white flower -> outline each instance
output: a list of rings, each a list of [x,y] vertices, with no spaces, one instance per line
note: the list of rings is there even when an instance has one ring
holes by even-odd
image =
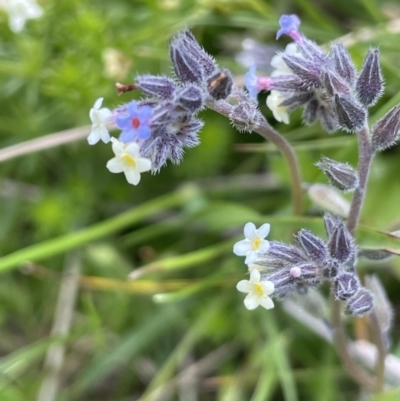
[[[282,122],[286,124],[289,124],[289,115],[287,111],[289,107],[285,106],[280,106],[280,104],[286,99],[281,95],[280,91],[272,90],[266,100],[266,103],[269,108],[273,113],[274,117],[277,121]]]
[[[270,224],[264,224],[257,230],[253,223],[247,223],[244,228],[244,235],[246,239],[238,242],[234,244],[233,252],[239,256],[246,256],[245,263],[249,265],[255,262],[257,258],[260,253],[266,253],[269,249],[270,245],[268,241],[264,239],[268,234],[270,230]]]
[[[238,283],[236,287],[238,291],[243,292],[248,294],[244,300],[245,307],[250,310],[252,310],[256,308],[260,305],[266,309],[270,309],[274,307],[272,299],[268,296],[274,292],[274,283],[270,281],[266,281],[260,282],[261,275],[259,271],[256,269],[251,272],[250,276],[250,280],[243,280]]]
[[[149,159],[140,157],[140,148],[137,143],[133,142],[126,144],[119,141],[115,138],[111,138],[113,151],[115,155],[114,159],[109,160],[106,166],[110,172],[115,173],[124,172],[126,179],[130,184],[137,185],[140,181],[141,176],[139,175],[143,172],[149,171],[151,168],[151,162]]]
[[[105,143],[108,143],[110,140],[110,135],[108,130],[106,126],[110,119],[112,114],[111,110],[107,108],[101,108],[103,98],[99,98],[91,109],[89,114],[92,124],[92,128],[90,133],[87,139],[89,144],[92,145],[96,144],[97,142],[101,140]]]
[[[16,33],[21,32],[24,27],[26,20],[40,18],[43,14],[43,9],[37,4],[35,0],[7,0],[4,2],[3,0],[3,6],[7,11],[9,15],[9,26],[12,31]]]
[[[294,55],[300,57],[302,57],[295,43],[291,43],[286,46],[286,47],[284,52],[280,52],[273,56],[270,65],[276,69],[271,73],[272,78],[273,77],[281,75],[292,74],[292,72],[287,65],[283,59],[284,54],[285,55]]]

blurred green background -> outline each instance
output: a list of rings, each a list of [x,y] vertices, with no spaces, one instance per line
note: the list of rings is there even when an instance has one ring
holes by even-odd
[[[291,217],[290,194],[286,167],[276,150],[256,135],[236,133],[227,119],[210,111],[200,113],[206,124],[201,134],[202,146],[187,151],[181,166],[168,166],[155,176],[144,174],[138,187],[127,184],[123,175],[110,174],[104,165],[113,156],[110,145],[88,146],[84,139],[1,162],[0,181],[0,401],[49,400],[55,381],[50,368],[61,362],[56,400],[106,400],[257,401],[276,400],[339,401],[360,399],[360,391],[343,370],[333,348],[277,305],[274,310],[247,311],[235,286],[247,273],[242,259],[232,255],[232,245],[241,236],[244,222],[272,223],[271,239],[291,241],[294,230],[304,225],[321,233],[321,210],[307,200],[307,214],[300,219]],[[302,18],[302,30],[321,45],[345,36],[358,68],[369,46],[380,46],[387,91],[370,113],[372,123],[400,101],[400,3],[374,0],[165,0],[133,1],[41,0],[44,16],[28,22],[21,34],[10,31],[5,11],[0,13],[0,143],[1,149],[63,130],[89,125],[88,112],[97,98],[104,97],[104,106],[111,108],[141,95],[134,92],[117,97],[114,82],[131,83],[136,73],[171,74],[167,43],[176,32],[188,26],[202,45],[239,78],[247,69],[234,60],[244,39],[253,38],[266,45],[284,47],[288,39],[274,40],[280,14],[296,13]],[[357,148],[355,137],[341,132],[329,137],[318,123],[310,127],[301,126],[301,111],[293,113],[289,127],[275,122],[265,106],[265,96],[260,96],[260,105],[270,121],[295,145],[306,183],[327,182],[314,164],[323,155],[357,165]],[[380,154],[374,162],[362,223],[374,231],[400,229],[400,150],[398,146]],[[383,264],[359,263],[360,272],[377,273],[384,285],[396,312],[400,309],[400,262],[395,259]],[[400,357],[400,326],[398,316],[394,321],[391,352]],[[349,322],[357,338],[370,339],[362,326]],[[376,401],[400,399],[399,392],[372,399]],[[127,281],[127,275],[136,270],[136,280]],[[65,352],[65,358],[57,359],[57,352]],[[64,295],[56,308],[60,292]]]

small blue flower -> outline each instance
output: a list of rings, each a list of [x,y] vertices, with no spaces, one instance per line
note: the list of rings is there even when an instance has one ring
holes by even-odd
[[[150,118],[152,114],[152,108],[149,106],[140,106],[140,108],[134,100],[128,104],[125,112],[117,116],[116,120],[116,124],[122,131],[120,137],[120,141],[124,143],[128,143],[133,141],[139,139],[145,140],[149,138],[151,133],[150,124]]]
[[[285,34],[289,36],[294,40],[298,39],[300,34],[299,35],[299,30],[298,30],[301,23],[301,22],[298,16],[294,14],[290,15],[282,15],[279,20],[280,27],[281,27],[278,31],[275,39],[279,39],[283,34]]]
[[[257,96],[260,91],[260,89],[258,83],[258,78],[256,74],[256,63],[253,63],[250,68],[248,72],[245,74],[244,78],[244,82],[247,89],[251,98],[257,99]]]

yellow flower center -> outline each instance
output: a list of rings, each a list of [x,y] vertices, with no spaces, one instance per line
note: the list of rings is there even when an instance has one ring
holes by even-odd
[[[257,295],[262,296],[264,295],[264,291],[262,285],[260,283],[256,283],[255,285],[254,283],[254,289]]]
[[[253,241],[252,246],[253,250],[257,250],[261,245],[262,241],[262,239],[258,237]]]
[[[122,158],[126,164],[128,164],[130,166],[134,167],[136,166],[136,162],[134,158],[130,155],[126,153],[124,154],[123,154]]]

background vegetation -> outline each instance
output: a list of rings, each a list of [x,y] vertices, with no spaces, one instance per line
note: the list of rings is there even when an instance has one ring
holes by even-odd
[[[306,218],[292,218],[287,172],[278,152],[255,135],[237,133],[222,116],[207,110],[202,115],[206,123],[200,147],[188,151],[182,165],[165,167],[158,176],[144,175],[139,187],[129,186],[122,175],[109,174],[104,165],[112,157],[111,146],[101,144],[90,148],[84,139],[2,161],[0,172],[0,273],[0,397],[2,401],[48,400],[55,381],[50,366],[61,366],[57,400],[110,400],[255,401],[278,400],[336,401],[360,399],[360,392],[345,373],[332,347],[278,306],[271,311],[257,310],[251,313],[243,307],[243,294],[236,292],[235,284],[246,276],[244,261],[232,254],[232,244],[241,236],[244,222],[272,223],[270,238],[289,241],[294,230],[305,225],[321,231],[321,210],[308,201]],[[283,47],[286,40],[273,40],[281,13],[298,13],[305,34],[323,44],[346,35],[349,48],[359,68],[370,45],[380,46],[386,91],[370,117],[373,122],[400,101],[400,4],[373,0],[145,0],[139,1],[41,0],[45,13],[41,19],[29,21],[23,32],[15,35],[8,27],[6,13],[0,13],[0,145],[1,149],[51,133],[89,125],[88,111],[98,97],[105,97],[104,105],[110,108],[139,95],[129,93],[117,98],[115,81],[130,83],[135,73],[171,73],[167,44],[176,31],[188,26],[208,51],[240,77],[247,69],[234,60],[243,39],[254,38],[267,45]],[[339,132],[329,137],[318,124],[308,127],[300,126],[300,112],[292,114],[291,125],[275,124],[295,145],[307,183],[326,182],[313,163],[323,155],[357,164],[355,137]],[[399,146],[380,154],[374,164],[362,224],[378,230],[400,229]],[[400,312],[400,263],[397,258],[383,264],[360,263],[360,271],[376,273],[385,286],[395,311]],[[399,312],[394,321],[391,352],[400,357]],[[118,71],[110,69],[110,49],[120,52]],[[357,338],[369,339],[361,324],[349,322]],[[260,103],[270,121],[274,121],[261,96]],[[394,393],[373,400],[396,400]],[[136,279],[128,282],[127,275],[134,270]]]

